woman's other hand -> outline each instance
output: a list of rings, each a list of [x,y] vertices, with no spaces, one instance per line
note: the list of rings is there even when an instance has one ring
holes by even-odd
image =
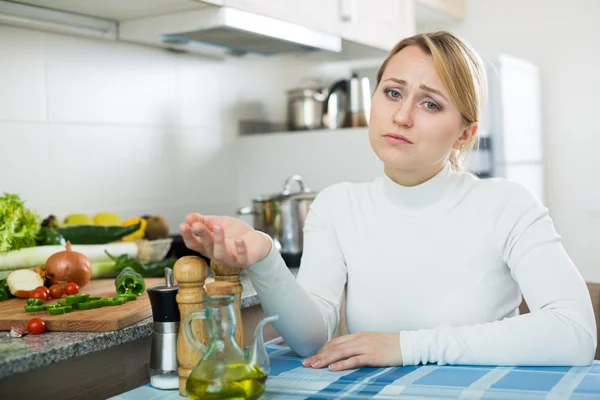
[[[245,222],[239,219],[227,216],[201,215],[197,213],[191,213],[186,216],[186,222],[180,224],[180,231],[186,246],[190,249],[198,252],[217,263],[233,267],[248,268],[264,258],[269,254],[272,244],[271,240],[263,234],[257,231]]]
[[[328,367],[333,371],[338,371],[363,367],[380,367],[401,366],[403,362],[400,348],[399,333],[358,332],[358,333],[341,336],[331,340],[315,355],[307,358],[302,361],[303,366],[307,367],[320,368]]]

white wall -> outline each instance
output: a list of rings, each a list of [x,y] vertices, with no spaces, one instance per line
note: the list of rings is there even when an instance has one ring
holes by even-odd
[[[462,23],[420,25],[417,30],[450,29],[462,35],[484,56],[506,53],[534,62],[540,69],[542,80],[542,124],[544,145],[546,201],[558,231],[562,236],[565,247],[586,280],[600,282],[600,171],[596,154],[600,146],[600,124],[596,98],[600,90],[600,46],[598,40],[600,36],[600,2],[596,0],[561,1],[533,0],[467,0],[467,19]]]
[[[306,183],[317,190],[349,174],[337,174],[329,165],[354,161],[355,170],[361,171],[361,160],[353,154],[341,153],[330,162],[327,152],[303,155],[297,149],[320,145],[314,134],[249,137],[238,141],[238,119],[284,121],[286,116],[286,90],[297,87],[306,79],[317,77],[328,83],[349,75],[351,63],[343,62],[315,62],[313,56],[254,57],[232,58],[221,61],[190,55],[173,54],[163,50],[123,43],[64,36],[0,25],[0,192],[15,192],[44,217],[52,213],[61,218],[70,213],[116,212],[124,218],[150,213],[160,214],[166,217],[174,234],[188,211],[235,215],[236,210],[258,194],[281,190],[285,172],[304,173],[310,168]],[[288,158],[286,168],[280,169],[290,148],[296,148],[296,158]],[[331,171],[314,179],[316,166]],[[329,145],[334,145],[331,136],[322,136]],[[265,167],[276,174],[263,174]],[[365,65],[364,60],[353,65]]]

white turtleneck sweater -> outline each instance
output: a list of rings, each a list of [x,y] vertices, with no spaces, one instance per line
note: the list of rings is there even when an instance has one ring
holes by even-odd
[[[292,275],[274,246],[267,257],[251,267],[249,274],[267,315],[280,315],[275,328],[292,349],[302,356],[312,356],[330,339],[340,320],[340,304],[344,288],[347,284],[347,323],[349,331],[398,332],[404,365],[416,365],[420,363],[509,365],[590,365],[596,346],[596,326],[589,294],[583,279],[565,251],[546,208],[523,187],[502,179],[479,180],[471,174],[455,172],[446,167],[432,179],[416,187],[402,187],[384,176],[370,183],[333,185],[320,192],[313,202],[304,226],[304,251],[297,279]],[[531,311],[528,315],[517,315],[522,293]]]

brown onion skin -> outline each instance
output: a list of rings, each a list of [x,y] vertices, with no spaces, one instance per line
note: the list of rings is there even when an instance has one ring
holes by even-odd
[[[91,277],[92,271],[91,261],[85,255],[71,250],[71,243],[67,241],[67,246],[66,250],[52,255],[46,262],[45,267],[46,278],[49,284],[58,284],[62,287],[69,282],[75,282],[78,286],[82,287],[88,283]]]

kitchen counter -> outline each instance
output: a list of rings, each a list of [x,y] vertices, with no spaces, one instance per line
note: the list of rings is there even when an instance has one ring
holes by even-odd
[[[0,379],[8,377],[12,375],[29,371],[52,364],[103,350],[142,339],[150,337],[152,333],[152,318],[148,318],[121,330],[106,332],[48,332],[41,335],[27,335],[21,338],[10,338],[7,331],[0,332]],[[244,288],[241,305],[243,310],[260,304],[258,296],[247,275],[242,273],[241,281]],[[291,271],[296,275],[297,267]]]

